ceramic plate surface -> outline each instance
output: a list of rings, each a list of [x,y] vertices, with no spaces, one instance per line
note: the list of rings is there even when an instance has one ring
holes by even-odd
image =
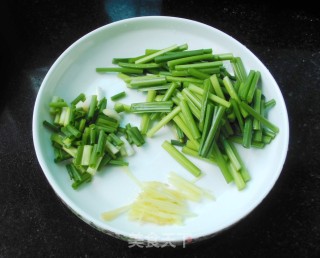
[[[68,48],[55,62],[44,79],[36,100],[33,117],[33,136],[35,149],[39,162],[48,181],[56,193],[68,207],[86,222],[102,231],[122,239],[131,239],[181,242],[187,239],[199,240],[212,235],[232,225],[250,213],[266,196],[270,192],[281,172],[287,154],[289,135],[288,117],[285,104],[278,85],[268,70],[257,57],[244,46],[228,35],[212,27],[194,21],[178,18],[177,17],[142,17],[119,21],[100,28],[84,36]],[[53,152],[50,141],[50,133],[41,126],[44,119],[50,120],[48,105],[53,95],[57,95],[69,102],[81,92],[89,96],[96,93],[99,87],[108,98],[124,89],[128,95],[122,102],[127,103],[145,101],[145,95],[126,88],[126,84],[114,74],[99,74],[94,71],[96,67],[112,66],[112,57],[128,57],[140,55],[148,48],[159,49],[188,42],[189,49],[212,48],[215,53],[231,53],[241,57],[247,70],[252,69],[261,71],[262,88],[267,100],[274,98],[278,104],[269,112],[268,119],[280,128],[280,132],[272,143],[261,150],[238,148],[252,177],[245,190],[239,192],[234,184],[226,184],[222,175],[216,166],[191,158],[201,169],[204,175],[196,184],[211,191],[216,196],[216,201],[204,200],[200,203],[190,203],[190,208],[198,216],[186,219],[184,225],[161,226],[130,221],[125,214],[110,222],[102,221],[100,215],[104,212],[131,203],[139,193],[139,188],[120,167],[111,167],[96,175],[91,183],[76,191],[72,189],[65,167],[53,163]],[[193,180],[193,176],[172,159],[161,147],[162,141],[172,139],[174,135],[170,128],[164,127],[152,138],[147,139],[145,146],[136,149],[136,154],[128,159],[131,172],[141,181],[155,181],[167,182],[168,175],[172,170],[187,179]],[[124,123],[128,122],[139,126],[140,116],[130,114],[124,117]],[[110,100],[108,106],[113,107]]]

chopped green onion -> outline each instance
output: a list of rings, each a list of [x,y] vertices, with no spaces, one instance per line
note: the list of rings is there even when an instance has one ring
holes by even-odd
[[[252,137],[252,130],[253,128],[252,123],[253,125],[251,117],[247,117],[245,120],[243,132],[243,141],[242,145],[246,148],[250,148],[251,147]]]
[[[85,95],[82,93],[80,93],[71,103],[71,105],[75,105],[79,102],[82,101],[83,103],[86,99]]]
[[[43,124],[44,126],[54,132],[58,132],[60,131],[59,127],[53,124],[52,124],[49,122],[45,120],[44,119]]]
[[[170,68],[173,68],[181,65],[194,63],[198,61],[202,61],[213,60],[213,56],[210,52],[209,54],[205,54],[192,56],[185,57],[169,61],[167,63]],[[187,69],[186,67],[185,69]]]
[[[181,65],[177,65],[176,64],[175,69],[179,71],[179,70],[183,70],[193,68],[197,69],[212,68],[219,67],[223,65],[223,62],[221,61],[215,61],[213,62],[204,62],[191,64]]]
[[[153,127],[148,131],[147,136],[147,137],[151,137],[159,130],[171,120],[181,111],[181,107],[179,106],[178,106],[175,108],[169,113],[159,122]]]
[[[187,158],[173,146],[167,141],[164,141],[162,145],[163,148],[179,163],[191,173],[192,173],[194,176],[199,177],[201,173],[201,170],[196,166]]]
[[[141,58],[135,61],[135,64],[139,64],[146,63],[152,60],[156,57],[168,52],[172,51],[178,48],[177,44],[172,46],[168,47],[164,49],[157,51],[156,52]]]
[[[194,139],[199,139],[201,136],[199,131],[192,114],[187,103],[183,98],[180,102],[180,105],[182,113],[184,116],[187,122],[188,126],[189,126]]]
[[[133,113],[137,113],[164,112],[169,112],[172,110],[173,102],[171,101],[159,101],[157,102],[149,102],[135,103],[131,104],[130,109],[131,112]]]
[[[113,101],[119,100],[120,99],[126,96],[126,95],[125,91],[123,91],[119,93],[112,96],[111,99]]]
[[[260,115],[260,113],[257,113],[254,109],[244,102],[240,102],[240,106],[261,123],[274,132],[277,133],[279,132],[279,128],[275,125],[273,124],[267,119]]]
[[[143,74],[143,69],[128,68],[120,67],[105,67],[103,68],[96,68],[96,72],[102,73],[113,72],[118,72],[132,74]]]
[[[212,123],[206,139],[205,140],[202,147],[199,151],[200,156],[205,157],[207,157],[209,153],[210,147],[213,142],[215,135],[217,132],[220,125],[221,120],[225,112],[225,107],[221,106],[219,106],[217,110],[217,111],[216,115],[214,115]]]

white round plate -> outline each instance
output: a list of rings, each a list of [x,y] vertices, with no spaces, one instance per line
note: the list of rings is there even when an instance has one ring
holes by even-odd
[[[56,193],[71,210],[86,222],[104,232],[122,239],[134,239],[138,240],[181,243],[187,240],[191,242],[211,236],[222,230],[227,228],[246,216],[265,198],[272,188],[280,174],[287,154],[289,135],[288,117],[285,104],[278,85],[268,70],[257,57],[244,46],[228,35],[212,27],[193,21],[179,18],[154,16],[129,19],[109,24],[93,31],[78,40],[63,53],[52,66],[41,85],[35,104],[33,118],[33,139],[38,160],[47,179]],[[125,89],[129,96],[121,101],[127,103],[145,101],[145,95],[126,88],[125,84],[114,74],[99,74],[94,71],[96,67],[112,66],[112,57],[131,57],[141,55],[146,48],[160,49],[176,44],[189,44],[189,49],[212,48],[215,53],[231,53],[242,58],[247,70],[252,69],[261,71],[262,88],[267,100],[274,98],[278,104],[269,112],[269,120],[280,128],[280,132],[274,140],[262,150],[238,148],[252,177],[246,188],[239,192],[234,184],[226,184],[218,168],[214,165],[191,158],[201,169],[204,175],[196,184],[211,191],[216,196],[216,201],[205,200],[200,203],[190,203],[190,208],[197,216],[186,219],[184,225],[162,226],[147,223],[143,224],[129,220],[125,214],[110,222],[106,222],[101,219],[101,213],[133,202],[139,192],[139,188],[121,167],[110,167],[95,176],[92,182],[78,190],[73,190],[65,166],[53,163],[53,152],[50,141],[50,133],[42,127],[42,120],[50,120],[48,105],[53,95],[57,95],[69,102],[81,92],[89,96],[96,93],[99,86],[107,97],[109,97]],[[165,139],[173,139],[171,129],[164,127],[152,138],[148,138],[144,146],[136,149],[136,154],[128,159],[131,172],[141,181],[155,181],[167,182],[168,175],[172,170],[187,179],[193,180],[193,176],[177,163],[162,149],[161,144]],[[130,122],[135,125],[139,125],[140,117],[136,115],[125,116],[125,122]],[[112,108],[112,101],[107,104]]]

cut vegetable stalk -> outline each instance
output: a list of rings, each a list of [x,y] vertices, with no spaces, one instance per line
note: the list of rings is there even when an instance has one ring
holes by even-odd
[[[279,128],[275,125],[270,122],[269,120],[262,116],[254,110],[254,109],[244,102],[240,102],[240,106],[261,123],[271,130],[272,131],[276,133],[280,132],[279,131]]]
[[[139,59],[134,62],[135,64],[139,64],[146,63],[152,60],[156,57],[168,52],[172,51],[178,48],[177,44],[172,46],[168,47],[164,49],[160,50],[156,52],[146,56]]]
[[[184,167],[191,173],[195,176],[198,177],[200,176],[201,172],[201,170],[197,167],[188,159],[173,146],[167,141],[165,141],[162,145],[163,148],[179,163]]]
[[[149,102],[135,103],[131,104],[130,109],[131,112],[134,113],[149,113],[160,112],[158,113],[165,112],[169,112],[172,110],[173,102],[171,101],[159,101],[157,102]]]
[[[149,128],[150,119],[151,119],[149,114],[143,114],[142,117],[140,125],[140,130],[143,135],[145,135],[147,132]],[[153,90],[149,90],[147,94],[146,101],[147,102],[151,102],[155,99],[156,93],[157,92]]]
[[[213,142],[216,132],[217,132],[220,125],[221,120],[225,112],[225,107],[219,106],[217,112],[217,113],[213,118],[212,124],[207,136],[207,137],[204,142],[202,147],[199,151],[200,156],[205,157],[207,157],[209,153],[210,147]]]
[[[169,113],[164,117],[163,117],[161,121],[160,121],[153,127],[148,131],[147,136],[147,137],[151,137],[159,130],[171,120],[181,111],[181,107],[179,106],[177,106]]]
[[[112,96],[111,95],[111,100],[114,101],[118,100],[126,96],[126,92],[124,91],[121,92],[116,94]]]
[[[184,99],[180,101],[180,105],[182,113],[184,116],[186,120],[189,127],[194,139],[199,139],[201,136],[199,131],[192,114],[186,101]]]

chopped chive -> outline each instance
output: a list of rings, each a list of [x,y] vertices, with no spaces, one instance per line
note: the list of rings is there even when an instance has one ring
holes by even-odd
[[[241,82],[244,82],[246,80],[247,76],[242,60],[240,57],[235,57],[232,61],[231,59],[231,64],[234,70],[235,75],[237,79]]]
[[[188,140],[186,142],[186,147],[187,147],[198,152],[200,145],[199,143],[194,141]]]
[[[89,140],[91,145],[95,144],[96,143],[97,133],[96,126],[92,125],[94,126],[90,126],[90,140]]]
[[[265,103],[264,107],[265,109],[269,109],[275,106],[276,104],[276,103],[275,99],[272,99],[266,102]]]
[[[181,146],[179,147],[185,146],[185,143],[181,142],[182,141],[172,139],[170,142],[171,144],[177,146]]]
[[[63,146],[62,149],[74,158],[76,157],[77,149],[73,147],[67,147]]]
[[[146,56],[139,59],[134,62],[135,64],[139,64],[146,63],[152,60],[156,57],[168,52],[172,51],[178,48],[177,44],[172,46],[168,47],[164,49],[157,51],[154,53],[147,55]]]
[[[91,154],[93,147],[92,145],[84,145],[83,153],[81,163],[82,166],[89,166]]]
[[[199,152],[200,156],[205,157],[207,157],[209,153],[210,147],[213,142],[215,135],[217,132],[220,125],[221,120],[225,112],[225,107],[221,106],[219,106],[216,114],[213,118],[213,120],[209,131],[207,137],[204,142],[202,147]]]
[[[90,135],[90,128],[88,127],[87,126],[84,130],[83,134],[82,135],[82,145],[85,145],[89,143]]]
[[[251,103],[253,99],[255,91],[261,75],[259,71],[256,71],[251,83],[250,86],[247,96],[246,100],[247,100],[248,103]]]
[[[262,138],[262,142],[266,144],[268,144],[272,141],[272,137],[271,136],[267,136],[265,134]]]
[[[233,178],[228,168],[227,163],[224,158],[220,150],[219,149],[218,145],[214,142],[213,145],[213,155],[215,158],[216,163],[220,169],[222,173],[223,177],[224,177],[226,182],[229,183],[233,181]]]
[[[129,164],[128,162],[121,160],[118,159],[114,160],[116,159],[111,159],[109,162],[109,164],[113,165],[122,166],[128,166]]]
[[[102,73],[113,72],[118,72],[132,74],[143,74],[143,69],[128,68],[120,67],[105,67],[103,68],[96,68],[96,72]]]
[[[186,100],[190,109],[191,112],[198,121],[200,121],[201,112],[199,108],[188,98],[186,98]]]
[[[215,74],[211,76],[210,77],[210,81],[217,96],[223,99],[225,99],[225,97],[222,90],[216,74]]]
[[[171,68],[177,67],[178,65],[182,65],[194,63],[200,61],[205,61],[209,60],[212,61],[213,59],[213,55],[210,53],[207,54],[197,55],[185,57],[173,60],[167,62],[168,66]]]
[[[251,178],[249,173],[242,159],[239,154],[239,153],[233,143],[228,139],[227,140],[227,141],[229,145],[232,150],[233,153],[237,159],[241,166],[240,172],[242,177],[245,182],[249,181]]]
[[[127,128],[127,132],[130,137],[133,141],[138,147],[143,145],[145,142],[145,141],[140,131],[137,127],[132,127],[128,129]]]
[[[191,173],[192,173],[194,176],[199,177],[201,173],[201,170],[196,166],[187,158],[173,146],[167,141],[164,141],[162,145],[163,148],[179,163]]]
[[[102,156],[103,152],[104,154],[104,149],[106,142],[107,138],[105,132],[102,130],[100,130],[97,144],[97,151],[96,151],[98,156]]]
[[[184,142],[185,140],[185,136],[183,132],[179,126],[178,127],[176,123],[174,123],[174,127],[175,129],[176,135],[180,142]]]
[[[130,105],[125,104],[117,102],[116,104],[115,102],[114,109],[117,113],[119,113],[124,111],[126,112],[130,112]]]
[[[244,123],[243,118],[240,111],[237,101],[233,99],[230,99],[231,104],[233,108],[234,113],[238,122],[241,132],[243,132],[244,128]]]
[[[236,170],[231,162],[228,162],[227,165],[231,174],[238,189],[239,190],[243,190],[245,188],[246,184],[243,178],[242,177],[240,172]]]
[[[116,146],[122,146],[124,143],[116,134],[112,133],[110,133],[107,138],[110,142],[111,142]]]
[[[168,82],[184,82],[197,83],[202,84],[203,82],[203,80],[192,77],[177,77],[171,76],[167,76],[165,77]]]
[[[88,174],[90,173],[85,173],[81,176],[81,180],[80,180],[73,182],[72,187],[72,188],[76,190],[77,189],[83,184],[87,182],[90,182],[92,179],[92,175]]]
[[[253,134],[252,142],[253,141],[261,142],[262,140],[263,135],[262,130],[255,130]]]
[[[73,135],[77,138],[80,138],[82,134],[79,130],[70,124],[69,123],[66,127],[67,130]]]
[[[57,108],[68,107],[68,104],[66,102],[62,101],[59,101],[55,102],[51,102],[49,103],[49,107],[53,108]]]
[[[138,88],[154,86],[163,85],[167,83],[166,77],[153,77],[151,78],[147,78],[143,80],[141,79],[137,80],[135,79],[131,80],[129,88]]]
[[[98,146],[97,144],[94,144],[92,150],[90,157],[89,163],[89,167],[92,168],[96,167],[98,160],[99,155],[98,154],[97,152]]]
[[[229,102],[222,98],[218,97],[218,96],[211,93],[209,95],[209,99],[216,103],[226,107],[227,108],[229,108],[231,104]],[[203,94],[203,89],[193,84],[192,84],[190,85],[189,85],[188,89],[193,92],[198,93],[201,95]]]
[[[80,102],[84,102],[86,99],[85,94],[81,93],[71,102],[71,105],[75,105],[79,102],[82,101]]]
[[[151,137],[159,130],[171,120],[181,111],[181,107],[179,106],[177,106],[161,120],[153,127],[148,131],[147,136],[147,137]]]
[[[199,127],[200,131],[203,131],[203,129],[205,121],[205,117],[208,101],[209,93],[210,93],[209,89],[211,86],[211,84],[209,80],[206,80],[204,84],[204,90],[202,95],[201,104],[200,116],[199,123]]]
[[[247,95],[250,88],[250,86],[255,75],[255,71],[251,70],[250,70],[249,74],[245,81],[240,84],[240,87],[238,93],[239,97],[241,100],[245,100],[247,99]]]
[[[251,117],[247,117],[245,120],[244,128],[243,133],[243,144],[242,142],[243,147],[248,148],[252,147],[251,146],[252,138],[252,121]]]
[[[232,53],[225,53],[221,54],[214,54],[214,60],[217,61],[229,60],[233,60],[234,57]]]
[[[118,65],[121,67],[127,68],[142,69],[156,68],[160,68],[161,67],[160,65],[155,63],[139,64],[127,63],[123,62],[119,62]]]
[[[237,157],[233,151],[233,150],[230,146],[228,141],[223,137],[221,137],[221,140],[224,147],[224,149],[230,161],[233,165],[237,172],[238,171],[241,169],[241,165]]]
[[[50,138],[51,141],[56,143],[61,146],[63,146],[63,141],[62,143],[63,139],[63,136],[60,135],[56,133],[53,133]]]
[[[150,115],[145,113],[146,114],[142,114],[142,117],[140,125],[140,130],[142,134],[146,134],[149,128],[150,120]],[[154,90],[149,90],[147,94],[146,102],[152,102],[155,98],[156,95],[156,91]]]
[[[187,137],[189,139],[194,142],[196,142],[196,139],[194,139],[192,133],[190,129],[181,118],[179,115],[176,115],[173,119],[176,124],[183,132]]]
[[[263,135],[268,136],[270,136],[273,140],[275,137],[276,135],[277,134],[272,131],[265,129],[263,129]]]
[[[133,113],[148,113],[153,112],[151,113],[158,112],[169,112],[172,110],[173,102],[171,101],[159,101],[157,102],[148,102],[136,103],[132,103],[130,107],[130,111]]]
[[[270,122],[269,120],[264,117],[259,114],[261,113],[257,113],[254,109],[244,102],[240,102],[240,106],[261,123],[271,130],[272,131],[276,133],[280,132],[279,131],[279,128],[275,125]]]
[[[78,129],[82,134],[86,125],[86,119],[82,118],[84,119],[81,119],[79,124]]]
[[[183,146],[181,150],[182,152],[183,153],[197,158],[198,159],[202,160],[212,163],[216,164],[214,163],[216,163],[214,159],[210,157],[211,158],[204,158],[200,156],[199,157],[198,151],[192,149],[186,146]]]
[[[188,101],[188,99],[199,109],[201,109],[201,100],[192,92],[187,88],[185,88],[182,91],[183,98],[184,96]],[[201,88],[202,92],[204,91]]]
[[[253,107],[256,112],[261,114],[261,99],[262,93],[261,89],[257,88],[259,89],[256,89],[254,96],[254,105]],[[256,119],[254,119],[253,122],[253,129],[255,130],[259,130],[261,129],[260,124],[260,122]]]
[[[176,64],[175,69],[179,71],[179,70],[183,70],[192,68],[199,69],[210,68],[214,68],[219,67],[223,65],[223,62],[221,61],[216,61],[212,62],[204,62],[191,64],[181,65],[177,65]]]
[[[170,100],[172,95],[173,95],[175,91],[179,86],[177,83],[173,82],[170,85],[170,86],[165,93],[165,94],[161,99],[161,101],[168,101]],[[153,120],[154,120],[159,117],[160,114],[158,113],[154,113],[150,115],[150,119]]]
[[[88,113],[87,117],[89,120],[93,118],[98,101],[97,103],[97,95],[92,95],[91,98],[91,100]]]
[[[210,76],[209,74],[202,72],[197,69],[191,68],[190,68],[187,70],[190,75],[201,80],[204,80],[209,78]]]
[[[111,161],[111,157],[109,155],[105,154],[102,159],[99,165],[97,170],[99,171]]]
[[[177,59],[179,59],[187,57],[200,55],[205,54],[210,54],[212,53],[212,49],[198,49],[200,50],[196,50],[177,52],[168,52],[167,54],[155,57],[155,62],[158,63],[165,62]]]
[[[182,113],[184,116],[187,122],[188,126],[189,126],[194,139],[199,139],[201,136],[199,131],[192,114],[186,101],[184,99],[180,101],[180,105]]]
[[[119,151],[120,150],[109,141],[107,139],[105,147],[106,150],[110,155],[114,160],[116,157],[116,155]]]
[[[77,148],[77,153],[75,158],[74,160],[74,164],[77,165],[81,165],[82,158],[83,154],[84,147],[85,146],[81,145]]]
[[[112,96],[111,95],[111,100],[114,101],[118,100],[126,96],[126,92],[124,91],[121,92],[116,94]]]
[[[43,124],[44,126],[54,132],[58,132],[60,131],[59,127],[53,124],[52,124],[49,122],[45,120],[44,119]]]
[[[165,83],[167,84],[153,86],[147,87],[138,88],[138,91],[142,91],[140,92],[154,90],[159,92],[165,90],[169,89],[169,88],[171,84],[172,83]]]
[[[243,138],[242,136],[237,136],[235,135],[230,137],[227,139],[234,143],[241,144],[242,146]],[[256,148],[263,149],[265,145],[263,142],[256,141],[252,141],[251,146],[251,147]]]
[[[211,103],[210,102],[207,106],[204,120],[204,124],[201,138],[200,143],[200,149],[202,149],[204,143],[207,138],[210,128],[211,128],[212,120],[214,112],[214,105]]]
[[[237,101],[238,103],[240,100],[237,93],[236,92],[231,81],[230,82],[229,76],[228,78],[227,76],[223,78],[223,82],[231,98]],[[245,110],[240,107],[240,110],[244,118],[247,117],[248,113],[245,111],[247,110]]]

